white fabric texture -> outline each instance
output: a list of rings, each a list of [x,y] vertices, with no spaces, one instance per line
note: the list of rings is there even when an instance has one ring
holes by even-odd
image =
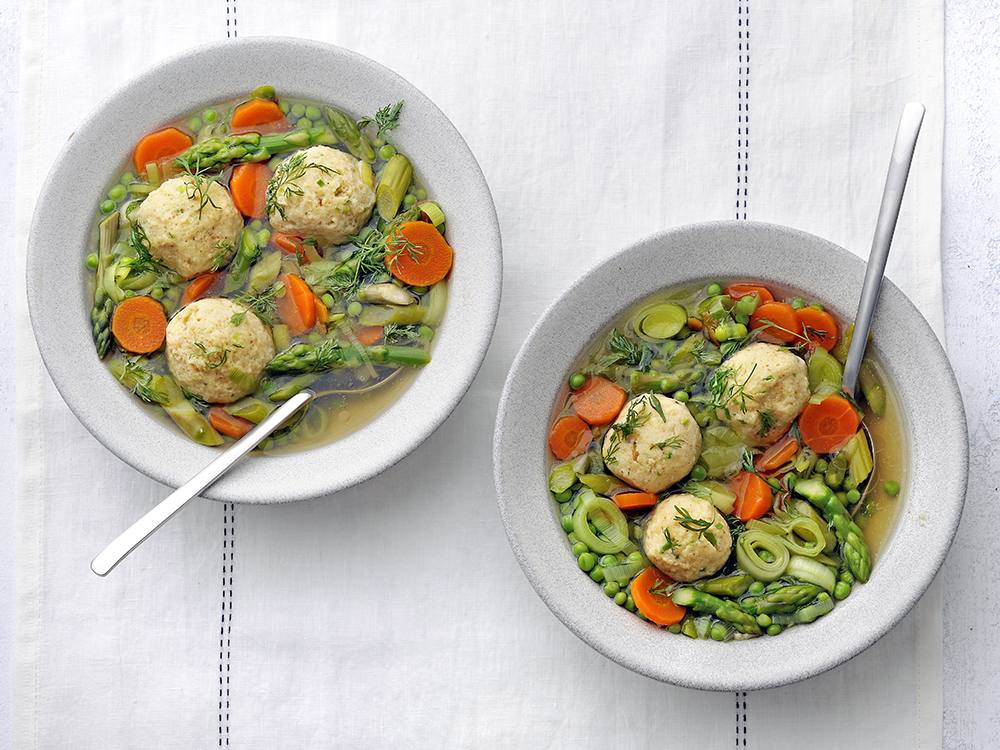
[[[259,0],[77,3],[34,3],[24,11],[16,262],[22,275],[27,232],[37,192],[58,148],[97,101],[140,69],[201,42],[263,34],[310,37],[352,48],[394,69],[428,94],[456,124],[481,162],[497,203],[505,245],[505,294],[493,346],[478,380],[452,417],[411,457],[364,485],[322,500],[280,507],[234,507],[199,501],[179,515],[105,580],[87,569],[93,554],[167,491],[114,458],[77,422],[48,381],[35,347],[23,298],[18,300],[17,385],[19,459],[16,747],[601,747],[720,746],[794,748],[804,736],[811,747],[926,748],[941,744],[941,595],[936,586],[900,625],[868,651],[830,673],[787,688],[740,695],[691,691],[649,681],[606,660],[566,631],[532,592],[510,554],[493,498],[490,440],[496,404],[509,363],[540,311],[588,267],[643,235],[688,222],[734,217],[790,224],[866,254],[901,104],[916,98],[928,108],[888,272],[942,334],[939,230],[943,107],[943,14],[939,0],[788,3],[772,0],[685,2],[356,2]]]

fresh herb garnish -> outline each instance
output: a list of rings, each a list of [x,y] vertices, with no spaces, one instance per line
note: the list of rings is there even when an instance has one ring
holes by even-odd
[[[404,102],[401,100],[395,104],[386,106],[379,109],[373,117],[363,117],[358,122],[358,127],[362,129],[370,124],[374,124],[377,129],[376,138],[384,138],[391,131],[398,127],[401,112]]]
[[[702,519],[692,517],[687,508],[681,506],[677,506],[674,520],[678,521],[682,527],[697,534],[699,538],[703,536],[712,546],[717,548],[717,540],[714,533],[710,530],[713,525],[713,521]]]
[[[760,426],[758,430],[758,437],[764,437],[772,430],[776,423],[776,417],[770,410],[762,410],[760,413]]]
[[[684,440],[679,436],[673,436],[666,440],[653,444],[653,447],[658,448],[666,453],[666,458],[669,459],[673,457],[673,450],[680,448],[684,444]]]
[[[184,170],[190,179],[185,182],[186,197],[190,200],[198,200],[198,217],[200,222],[202,213],[206,206],[210,205],[218,210],[218,206],[211,197],[210,192],[211,184],[215,181],[214,178],[207,178],[198,170],[193,171],[186,169]]]
[[[294,195],[303,195],[303,191],[297,183],[310,169],[315,169],[327,174],[339,174],[339,172],[327,166],[313,162],[306,162],[306,154],[303,150],[280,162],[275,170],[274,174],[268,183],[265,193],[265,211],[267,215],[277,214],[285,219],[284,206],[280,203],[279,198],[287,198]]]
[[[708,389],[711,396],[710,407],[723,410],[726,415],[730,415],[728,405],[735,400],[742,413],[748,412],[747,400],[755,400],[754,396],[747,392],[746,388],[756,369],[756,363],[751,368],[749,373],[742,383],[735,382],[736,371],[732,368],[721,367],[716,370],[708,384]]]
[[[211,271],[215,272],[219,270],[227,264],[234,249],[233,241],[223,240],[218,240],[214,246],[217,250],[212,259]]]
[[[138,275],[148,271],[158,270],[161,266],[153,257],[150,250],[150,245],[147,235],[139,222],[135,221],[131,226],[131,230],[127,242],[134,255],[131,265],[131,272]]]
[[[266,323],[271,323],[274,319],[276,308],[277,299],[283,296],[285,291],[283,283],[277,282],[264,290],[255,294],[247,292],[236,297],[234,300],[244,305]],[[241,325],[247,312],[243,311],[233,315],[230,323],[234,326]]]
[[[168,399],[166,394],[156,389],[152,385],[153,373],[142,366],[138,360],[125,358],[123,371],[119,379],[123,384],[128,380],[135,380],[131,389],[132,393],[142,400],[148,403],[162,404],[166,403]]]
[[[649,346],[635,342],[615,329],[611,333],[608,343],[608,348],[613,354],[608,364],[622,363],[640,369],[645,369],[649,362],[655,354]]]
[[[399,325],[390,323],[385,326],[383,335],[386,343],[401,343],[413,341],[419,338],[419,327],[415,325]]]
[[[206,346],[200,342],[194,342],[193,345],[197,350],[198,355],[204,359],[207,369],[216,369],[222,366],[228,359],[230,349],[226,348],[215,350],[208,350]]]
[[[666,552],[669,550],[673,550],[675,556],[678,556],[675,546],[674,540],[672,538],[669,528],[664,528],[663,533],[665,541],[660,550],[661,553]]]
[[[631,436],[637,429],[647,423],[651,414],[645,410],[645,399],[636,399],[629,405],[624,421],[613,423],[609,429],[610,435],[607,448],[604,452],[603,458],[606,465],[618,461],[614,455],[624,440]]]

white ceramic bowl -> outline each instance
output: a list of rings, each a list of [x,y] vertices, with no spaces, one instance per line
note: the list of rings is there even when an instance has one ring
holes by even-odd
[[[501,513],[513,551],[532,585],[551,610],[574,633],[609,658],[644,675],[683,686],[717,690],[760,689],[797,681],[834,667],[871,645],[903,617],[927,588],[944,559],[958,525],[964,500],[968,455],[965,417],[959,391],[945,353],[920,313],[892,283],[885,282],[874,326],[874,349],[885,369],[901,410],[907,457],[906,479],[895,526],[875,560],[872,577],[820,621],[769,637],[720,643],[669,634],[614,604],[576,565],[547,488],[547,433],[556,403],[574,362],[597,334],[632,304],[667,286],[731,279],[755,279],[799,289],[844,317],[853,318],[864,272],[864,263],[845,250],[814,236],[779,226],[744,222],[720,222],[684,227],[646,239],[592,269],[547,310],[532,331],[513,364],[501,400],[495,431],[495,477]]]
[[[502,278],[501,238],[492,198],[477,162],[455,127],[426,96],[393,72],[367,58],[334,46],[286,38],[253,38],[202,47],[156,66],[112,95],[74,133],[51,170],[36,207],[28,245],[27,290],[32,323],[43,360],[63,398],[85,426],[121,459],[158,481],[177,487],[209,460],[217,451],[192,443],[176,429],[155,419],[117,382],[95,354],[89,323],[90,306],[83,261],[101,197],[142,135],[181,115],[219,101],[244,96],[258,84],[272,84],[282,94],[328,102],[358,116],[405,99],[402,121],[392,138],[447,214],[449,241],[457,249],[448,309],[433,350],[433,359],[392,406],[362,429],[330,444],[287,455],[251,457],[208,491],[207,496],[219,500],[258,503],[284,502],[326,494],[351,486],[381,472],[415,449],[453,410],[473,380],[487,351],[498,311]]]

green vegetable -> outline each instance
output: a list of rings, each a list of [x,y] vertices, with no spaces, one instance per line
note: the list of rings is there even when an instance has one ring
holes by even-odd
[[[690,587],[684,587],[674,591],[671,597],[675,604],[693,609],[695,611],[709,614],[731,624],[738,630],[743,633],[756,635],[762,633],[754,617],[742,610],[736,603],[722,599]]]
[[[251,266],[260,255],[261,250],[257,242],[257,237],[255,232],[249,229],[244,229],[241,234],[235,254],[230,264],[229,271],[224,284],[224,293],[229,294],[243,286]]]
[[[641,333],[651,338],[660,340],[669,339],[675,336],[685,327],[688,317],[686,310],[682,306],[671,303],[664,303],[655,305],[642,311],[638,329]]]
[[[249,396],[223,407],[225,411],[232,415],[246,419],[256,424],[260,422],[274,410],[274,406],[253,397]]]
[[[252,294],[260,293],[276,280],[281,270],[282,253],[278,250],[263,256],[252,267],[249,272],[247,287],[248,292]]]
[[[620,509],[610,500],[596,495],[593,491],[587,489],[580,492],[578,496],[579,504],[574,514],[574,534],[592,550],[602,554],[619,552],[629,544],[628,535],[628,523]],[[588,522],[595,522],[599,519],[603,519],[616,533],[614,539],[600,538],[591,530]]]
[[[572,390],[577,390],[583,386],[586,381],[586,377],[581,373],[574,373],[569,380],[569,385]]]
[[[857,580],[864,582],[868,580],[871,570],[870,553],[862,531],[853,520],[848,512],[829,487],[814,478],[797,482],[794,489],[795,493],[803,497],[820,510],[826,520],[833,528],[841,547],[841,551],[848,568]]]
[[[609,496],[617,492],[626,491],[630,490],[631,488],[616,478],[605,474],[583,474],[579,476],[579,481],[599,495],[605,496]]]
[[[796,584],[783,583],[775,585],[764,593],[743,598],[740,602],[741,607],[751,615],[790,613],[801,607],[815,600],[822,591],[822,587],[812,584]]]
[[[581,570],[587,572],[593,569],[596,564],[596,558],[591,552],[585,552],[578,557],[578,564]]]
[[[430,201],[425,201],[420,197],[420,193],[424,193],[426,198],[426,192],[419,188],[417,191],[417,199],[423,202],[417,203],[417,208],[443,235],[445,231],[446,221],[446,216],[443,210],[436,202]]]
[[[249,95],[253,98],[258,98],[272,100],[272,101],[276,99],[276,93],[274,87],[270,85],[260,85],[252,90]]]
[[[822,529],[826,525],[813,515],[785,513],[777,513],[766,519],[754,519],[747,523],[747,529],[758,530],[778,537],[792,554],[815,557],[823,552],[827,541]]]
[[[396,217],[401,202],[411,183],[413,171],[409,161],[403,154],[396,154],[389,159],[380,176],[376,189],[376,207],[381,218],[385,221],[390,221]]]
[[[285,401],[309,386],[318,379],[318,375],[314,373],[307,373],[290,379],[282,385],[273,390],[269,394],[270,401]]]
[[[430,355],[426,350],[417,347],[393,345],[370,346],[366,351],[368,357],[374,362],[381,364],[386,364],[417,367],[427,365],[430,361]]]
[[[733,575],[701,581],[694,584],[697,589],[716,596],[739,597],[745,594],[754,580],[749,574],[738,573]]]
[[[885,415],[886,407],[886,393],[879,376],[873,365],[868,360],[864,358],[859,371],[859,383],[868,406],[874,414],[881,417]]]
[[[775,581],[784,574],[790,558],[789,548],[778,538],[758,529],[748,529],[738,536],[735,544],[737,565],[759,581]]]
[[[848,460],[846,455],[841,451],[836,454],[828,463],[828,467],[825,473],[825,482],[828,487],[836,489],[840,487],[844,480],[845,475],[848,468]]]
[[[446,281],[441,281],[431,286],[430,288],[421,300],[420,307],[426,311],[423,318],[423,323],[428,326],[435,327],[439,326],[443,320],[446,311],[448,296],[448,287]]]
[[[845,599],[850,595],[852,588],[851,584],[839,580],[835,585],[833,592],[834,599],[839,600]]]
[[[733,318],[740,324],[747,324],[751,315],[755,312],[759,302],[757,294],[747,294],[736,301],[730,312]]]
[[[735,504],[736,496],[726,485],[720,482],[711,480],[690,481],[683,486],[684,491],[701,498],[709,500],[720,512],[727,515],[732,513]]]
[[[576,475],[571,462],[555,464],[550,471],[548,482],[549,490],[557,494],[569,489],[576,481]]]
[[[795,615],[795,622],[801,624],[811,623],[820,617],[832,611],[835,605],[834,600],[828,596],[821,594],[817,601],[813,604],[798,610]]]
[[[839,362],[823,348],[817,346],[807,359],[807,371],[810,390],[815,393],[828,389],[839,391],[842,385],[843,371]]]
[[[111,345],[110,324],[115,302],[107,293],[103,281],[109,269],[113,246],[118,234],[119,214],[116,212],[103,220],[99,226],[99,235],[97,261],[95,272],[95,287],[94,302],[91,313],[92,330],[98,355],[102,358],[108,353]]]
[[[360,129],[355,121],[339,110],[327,107],[324,111],[326,119],[337,138],[344,144],[355,158],[369,163],[374,162],[376,157],[375,152],[367,136]]]
[[[792,555],[786,568],[785,575],[805,583],[810,583],[820,586],[832,594],[836,583],[836,576],[830,568],[808,557],[800,555]]]
[[[196,143],[173,161],[176,165],[192,173],[221,168],[234,163],[259,162],[267,161],[274,155],[304,148],[314,145],[334,145],[337,139],[327,128],[317,127],[305,131],[301,130],[263,135],[256,133],[246,133],[230,135],[223,137],[211,137]],[[147,169],[150,184],[157,185],[149,174]]]
[[[898,481],[894,480],[889,480],[884,483],[884,490],[887,495],[894,497],[898,495],[900,491],[900,485]]]
[[[363,307],[358,316],[360,324],[364,326],[384,326],[389,324],[402,325],[412,325],[426,322],[427,309],[420,305],[395,306],[371,305]],[[348,305],[348,313],[351,314],[352,308]],[[351,305],[357,304],[352,302]]]
[[[706,294],[710,297],[717,296],[722,294],[722,290],[721,286],[717,283],[710,283],[706,288]]]
[[[867,437],[862,429],[841,449],[841,453],[845,456],[848,462],[848,470],[849,478],[856,488],[869,477],[874,468],[874,460],[868,442]]]
[[[715,478],[727,478],[739,470],[742,464],[745,445],[737,434],[728,427],[724,426],[707,427],[703,432],[703,438],[700,462],[705,468],[708,477]]]

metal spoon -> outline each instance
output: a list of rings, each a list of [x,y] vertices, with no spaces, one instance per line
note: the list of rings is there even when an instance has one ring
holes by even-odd
[[[91,570],[99,576],[105,576],[127,556],[184,506],[190,500],[196,497],[223,476],[228,470],[297,412],[313,399],[315,394],[309,390],[303,390],[287,400],[245,435],[224,451],[187,482],[168,496],[121,534],[92,560]]]
[[[845,365],[842,384],[843,390],[852,396],[856,395],[859,373],[881,287],[882,280],[919,132],[925,112],[925,107],[916,101],[906,104],[900,118],[868,261],[848,355]]]

